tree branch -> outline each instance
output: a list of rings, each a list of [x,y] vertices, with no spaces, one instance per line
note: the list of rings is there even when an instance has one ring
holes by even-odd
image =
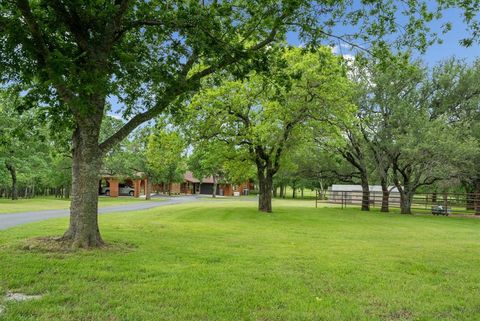
[[[67,87],[64,83],[55,76],[52,70],[52,66],[50,64],[50,52],[48,48],[47,43],[38,23],[31,10],[28,0],[16,0],[18,10],[19,9],[26,21],[33,39],[35,51],[37,57],[37,61],[40,66],[44,68],[64,102],[69,102],[75,98],[75,96]]]
[[[32,13],[28,0],[17,0],[17,8],[19,9],[26,21],[33,39],[35,46],[37,56],[37,60],[39,64],[45,67],[47,66],[47,62],[49,58],[50,53],[47,46],[44,36],[35,18]]]
[[[203,78],[242,59],[244,55],[238,55],[236,56],[227,56],[217,65],[208,67],[196,73],[187,79],[183,78],[189,71],[181,70],[179,79],[170,86],[163,99],[150,109],[142,113],[136,115],[132,118],[121,128],[114,134],[100,144],[100,148],[103,153],[107,152],[111,148],[126,137],[137,127],[141,124],[159,115],[172,102],[181,94],[196,87],[200,86],[199,81]],[[269,34],[265,39],[245,50],[246,53],[261,49],[274,40],[278,31],[279,23]],[[185,65],[191,68],[193,64],[188,62]],[[21,2],[26,0],[17,0]],[[192,56],[197,54],[193,53]]]

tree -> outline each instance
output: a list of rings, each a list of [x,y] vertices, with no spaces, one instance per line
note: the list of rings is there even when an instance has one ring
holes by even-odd
[[[177,131],[170,131],[161,127],[161,123],[152,133],[149,138],[146,153],[148,167],[157,179],[168,186],[168,194],[171,195],[171,183],[182,181],[185,167],[184,164],[183,154],[185,149],[184,142]]]
[[[47,129],[43,127],[39,126],[37,114],[31,111],[17,112],[16,108],[23,104],[22,100],[13,98],[5,92],[1,92],[0,101],[0,166],[4,166],[8,172],[11,180],[11,196],[12,200],[18,199],[18,186],[19,174],[25,177],[28,173],[37,177],[30,176],[28,180],[36,180],[46,168],[47,160],[49,156],[47,152]]]
[[[227,69],[239,75],[268,66],[265,56],[270,43],[283,40],[288,30],[298,32],[301,38],[314,45],[325,39],[343,39],[351,44],[351,39],[332,32],[334,24],[353,24],[364,27],[352,37],[371,38],[380,42],[384,35],[398,31],[398,23],[392,18],[399,7],[392,1],[371,2],[357,6],[349,1],[322,2],[308,1],[238,1],[232,2],[178,1],[100,0],[85,4],[72,1],[50,0],[15,0],[0,3],[0,67],[2,71],[2,84],[27,94],[29,100],[49,106],[47,110],[57,126],[70,128],[72,137],[72,194],[70,224],[61,241],[76,247],[95,247],[103,244],[98,225],[97,213],[98,207],[97,179],[105,154],[141,124],[157,116],[175,102],[183,100],[190,94],[198,91],[201,78]],[[405,4],[407,15],[407,40],[420,47],[426,47],[429,32],[424,23],[433,18],[424,1],[412,1]],[[108,100],[113,95],[120,101],[122,116],[126,121],[121,128],[104,141],[100,141],[100,131]]]
[[[456,174],[453,178],[461,182],[465,192],[470,193],[467,197],[467,206],[470,209],[475,209],[476,213],[480,215],[480,175],[478,174],[480,169],[480,143],[480,128],[479,124],[480,118],[480,89],[478,85],[480,78],[480,61],[478,60],[471,64],[467,64],[463,61],[455,59],[449,59],[439,64],[433,68],[432,75],[427,87],[427,91],[431,97],[430,119],[437,119],[442,118],[458,131],[460,132],[465,139],[471,139],[472,141],[470,148],[462,150],[462,158],[465,160],[457,170]]]
[[[225,145],[217,141],[201,141],[193,145],[193,153],[189,156],[188,165],[189,168],[193,173],[195,177],[199,178],[201,184],[203,178],[211,176],[213,180],[213,184],[212,197],[215,198],[217,193],[217,186],[220,179],[225,178],[226,174],[226,166],[225,166],[229,159],[229,154],[230,154]]]
[[[299,49],[282,49],[277,56],[278,64],[286,64],[286,67],[279,68],[265,75],[252,73],[243,81],[233,80],[224,82],[222,86],[206,89],[194,97],[188,107],[188,121],[193,127],[189,132],[197,132],[198,139],[205,140],[215,139],[234,147],[238,152],[248,156],[256,167],[259,187],[259,210],[263,212],[272,212],[271,201],[274,175],[279,171],[283,157],[302,136],[302,131],[311,130],[312,123],[326,125],[347,114],[351,106],[349,102],[349,86],[340,59],[332,54],[329,48],[323,48],[315,53],[304,53]]]
[[[369,211],[370,209],[369,173],[367,154],[365,141],[361,134],[361,129],[362,127],[361,122],[350,126],[346,125],[343,130],[346,143],[342,146],[337,148],[337,149],[344,159],[350,163],[357,171],[362,189],[361,206],[361,211]]]
[[[328,186],[339,182],[346,183],[357,183],[359,179],[358,171],[336,151],[326,146],[325,142],[319,143],[321,142],[315,141],[309,149],[304,150],[304,157],[297,158],[298,170],[297,175],[302,178],[311,180],[313,185],[317,190],[321,199],[327,199],[327,194]]]
[[[469,154],[475,143],[458,127],[453,125],[450,118],[443,112],[445,106],[468,101],[467,96],[458,100],[451,100],[457,90],[453,83],[442,89],[439,81],[440,74],[430,76],[420,63],[410,63],[408,56],[392,57],[389,66],[376,62],[365,69],[368,76],[365,86],[360,110],[362,115],[363,135],[369,146],[384,189],[388,188],[386,182],[389,168],[391,168],[392,180],[399,191],[401,210],[403,214],[411,213],[411,206],[414,195],[418,188],[431,185],[439,181],[457,176],[460,168],[467,166],[468,162],[463,155]],[[446,74],[442,74],[445,79],[450,78]],[[384,190],[384,198],[387,196]]]

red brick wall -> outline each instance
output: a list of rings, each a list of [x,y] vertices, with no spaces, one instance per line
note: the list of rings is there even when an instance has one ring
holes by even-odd
[[[107,180],[109,181],[109,187],[110,197],[118,197],[119,195],[119,182],[117,179],[111,178]]]
[[[224,196],[233,196],[233,188],[231,184],[221,184],[224,186],[222,187],[224,191]]]
[[[134,197],[138,198],[140,194],[141,186],[141,180],[134,180],[133,184],[134,190]]]
[[[179,183],[171,183],[170,190],[172,194],[180,194],[181,192],[181,184]]]

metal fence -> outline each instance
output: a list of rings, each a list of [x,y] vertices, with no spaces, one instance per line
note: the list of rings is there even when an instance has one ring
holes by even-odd
[[[413,196],[411,207],[412,212],[419,213],[428,213],[441,215],[456,214],[472,215],[473,214],[480,215],[480,193],[418,193]],[[352,207],[361,207],[366,201],[371,208],[381,208],[383,196],[382,192],[369,192],[367,195],[360,191],[328,191],[326,199],[322,199],[318,193],[316,197],[316,208],[320,203],[334,204],[339,205],[343,208]],[[389,208],[400,208],[401,198],[399,193],[391,192],[389,196]]]

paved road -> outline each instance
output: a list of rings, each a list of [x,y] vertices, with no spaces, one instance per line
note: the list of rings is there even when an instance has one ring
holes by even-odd
[[[4,230],[11,227],[19,225],[54,218],[69,216],[69,209],[63,209],[61,210],[48,210],[42,211],[7,214],[0,214],[0,230]],[[196,201],[199,198],[192,196],[170,198],[164,201],[137,202],[129,204],[123,205],[111,206],[99,208],[99,214],[117,212],[123,212],[143,210],[168,205],[177,204]]]

